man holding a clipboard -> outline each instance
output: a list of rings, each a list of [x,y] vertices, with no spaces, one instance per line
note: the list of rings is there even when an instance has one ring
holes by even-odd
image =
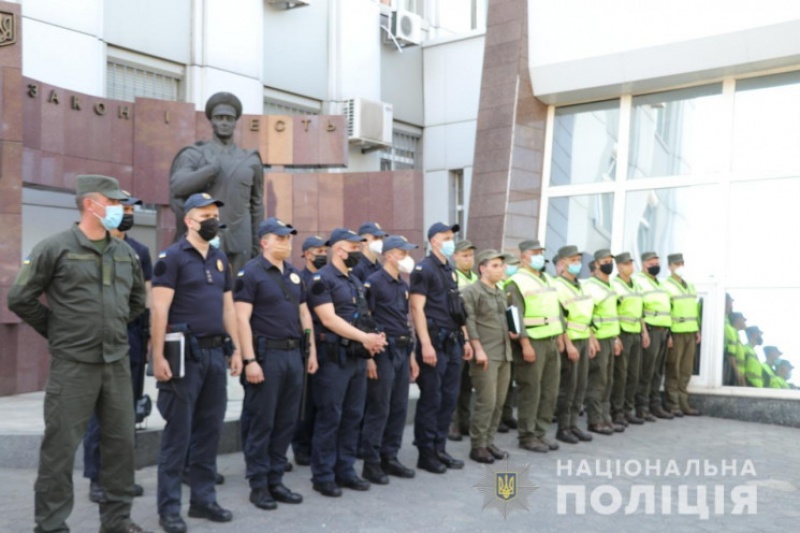
[[[154,371],[159,390],[157,405],[162,416],[167,422],[162,437],[158,468],[158,511],[162,528],[168,533],[182,533],[188,529],[180,515],[181,497],[181,475],[188,452],[191,495],[188,516],[218,522],[232,521],[232,513],[218,505],[216,497],[216,457],[227,401],[226,355],[231,355],[231,375],[238,376],[243,365],[239,351],[229,345],[238,346],[236,322],[228,260],[225,254],[211,244],[219,229],[219,207],[224,204],[205,193],[191,195],[186,201],[184,222],[188,228],[187,234],[160,254],[154,268],[152,322],[151,328]],[[165,358],[165,337],[168,330],[184,335],[183,352],[176,355],[183,360],[183,373]]]

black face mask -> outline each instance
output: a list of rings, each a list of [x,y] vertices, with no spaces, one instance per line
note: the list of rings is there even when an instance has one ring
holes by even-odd
[[[362,252],[358,251],[348,252],[348,256],[344,261],[345,266],[350,269],[355,267],[358,264],[362,257]]]
[[[326,255],[317,255],[313,257],[312,263],[317,270],[321,269],[323,267],[327,264],[328,260]]]
[[[605,264],[601,264],[599,265],[599,269],[602,273],[606,275],[610,275],[613,271],[613,265],[612,263],[609,263]]]
[[[647,272],[652,276],[657,276],[660,272],[660,265],[655,265],[647,268]]]
[[[122,220],[119,225],[116,229],[121,232],[125,232],[132,228],[134,221],[134,214],[123,214]]]
[[[219,229],[220,223],[218,219],[214,218],[210,218],[204,220],[200,222],[200,228],[197,233],[206,241],[210,241],[217,236]]]

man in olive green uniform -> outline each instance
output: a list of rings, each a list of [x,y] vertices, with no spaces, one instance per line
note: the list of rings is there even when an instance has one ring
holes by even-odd
[[[614,358],[619,356],[622,350],[622,345],[619,337],[620,329],[617,311],[617,295],[610,283],[610,275],[613,270],[614,257],[607,248],[595,251],[595,268],[592,276],[582,283],[584,292],[590,295],[594,303],[592,322],[593,335],[600,348],[589,365],[586,399],[586,411],[589,431],[606,435],[624,431],[624,425],[612,423],[610,404],[613,381]]]
[[[746,327],[746,321],[741,313],[732,311],[733,298],[728,294],[726,294],[726,321],[724,327],[725,357],[724,362],[724,385],[741,386],[746,386],[744,374],[744,352],[739,333],[742,330]]]
[[[671,307],[671,334],[665,368],[665,393],[667,410],[676,416],[690,415],[695,416],[701,414],[689,404],[687,388],[693,372],[696,349],[701,340],[699,309],[699,304],[696,291],[693,285],[684,279],[684,259],[682,254],[677,253],[668,255],[669,268],[672,275],[663,283],[670,295]]]
[[[80,223],[39,243],[25,261],[8,295],[8,307],[48,340],[51,359],[44,404],[45,433],[41,444],[38,476],[35,485],[35,532],[68,531],[66,521],[72,510],[74,499],[72,478],[75,452],[94,412],[101,424],[101,462],[100,481],[106,492],[106,501],[100,504],[101,532],[142,532],[130,519],[134,482],[134,416],[127,325],[145,310],[145,285],[139,260],[131,247],[107,233],[119,225],[123,212],[120,201],[127,197],[113,177],[89,175],[77,177],[76,202],[80,211]],[[41,294],[46,294],[47,306],[39,301]]]
[[[592,440],[592,436],[577,427],[577,420],[584,401],[589,364],[589,360],[595,357],[594,346],[591,342],[591,332],[590,328],[594,304],[591,296],[585,293],[577,278],[582,268],[582,254],[576,246],[569,245],[560,248],[556,257],[557,269],[560,273],[554,282],[565,317],[566,331],[564,352],[561,359],[561,371],[556,411],[558,426],[556,438],[564,442],[574,443],[574,438],[587,442]]]
[[[540,270],[544,265],[544,249],[537,240],[527,240],[520,243],[521,257],[521,268],[506,281],[506,295],[509,304],[517,308],[521,325],[518,342],[512,342],[513,367],[518,389],[519,447],[533,451],[547,452],[551,446],[558,449],[558,444],[546,438],[546,434],[551,425],[557,399],[561,364],[559,344],[565,342],[561,338],[564,332],[560,302],[552,279]],[[571,434],[568,442],[577,443],[577,437]]]
[[[517,405],[518,387],[514,387],[515,381],[515,371],[513,363],[509,383],[509,387],[503,407],[500,424],[499,423],[497,433],[507,433],[513,428],[518,429],[518,421],[514,417],[514,406]],[[506,282],[510,277],[518,272],[521,266],[521,262],[519,257],[512,253],[506,253],[504,258],[505,262],[505,277],[497,286],[505,291]],[[514,353],[516,344],[512,342],[512,353]]]
[[[764,346],[765,362],[762,363],[764,381],[764,388],[771,387],[772,380],[776,377],[775,369],[775,365],[780,356],[784,354],[775,346]]]
[[[776,378],[771,383],[771,388],[780,389],[793,389],[797,388],[787,383],[791,378],[791,372],[794,367],[788,360],[781,359],[776,362]]]
[[[636,396],[636,404],[637,416],[654,423],[657,417],[671,420],[674,416],[663,409],[660,395],[668,338],[672,321],[669,294],[656,277],[660,272],[660,260],[656,252],[646,252],[641,255],[642,271],[633,276],[642,289],[644,321],[650,338],[650,344],[642,350],[640,378]]]
[[[750,387],[764,388],[763,371],[763,367],[759,359],[755,348],[763,344],[763,333],[758,326],[750,326],[745,329],[748,342],[744,347],[745,357],[745,376],[747,383]]]
[[[492,463],[496,460],[507,458],[508,453],[498,448],[493,442],[501,415],[510,376],[512,358],[509,332],[506,316],[506,300],[504,292],[496,286],[505,274],[504,255],[496,250],[483,250],[478,257],[479,281],[463,289],[462,294],[467,318],[466,326],[475,356],[468,363],[471,379],[476,391],[475,406],[470,418],[471,459],[481,463]]]
[[[649,346],[649,336],[643,324],[643,300],[640,287],[632,277],[635,267],[630,253],[624,252],[615,257],[618,273],[612,280],[612,285],[617,295],[617,309],[621,331],[622,353],[614,359],[613,387],[611,401],[612,420],[616,424],[628,425],[628,423],[640,425],[645,422],[635,414],[635,393],[639,382],[642,347]]]
[[[459,386],[459,391],[456,408],[453,414],[452,421],[448,436],[449,441],[462,441],[462,435],[469,435],[472,392],[472,384],[469,373],[469,364],[463,364]],[[454,252],[452,257],[455,268],[459,290],[462,291],[467,287],[478,281],[479,277],[473,270],[475,259],[475,252],[476,248],[470,241],[465,239],[456,243]]]

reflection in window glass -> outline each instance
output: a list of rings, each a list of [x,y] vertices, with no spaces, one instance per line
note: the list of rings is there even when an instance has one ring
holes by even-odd
[[[579,105],[556,108],[553,137],[551,185],[563,185],[601,182],[614,180],[616,175],[616,163],[619,120],[619,100]]]
[[[797,146],[800,135],[800,71],[736,81],[734,120],[733,169],[741,173],[756,173],[760,176],[795,174],[800,170],[800,151]]]
[[[589,253],[584,258],[588,257],[598,249],[610,248],[612,227],[613,193],[604,194],[551,198],[549,202],[546,238],[545,243],[548,259],[552,259],[560,247],[567,245],[576,245],[580,250]],[[588,275],[588,269],[581,274]]]
[[[630,178],[677,175],[685,175],[720,171],[723,164],[721,150],[726,138],[720,130],[723,111],[722,84],[716,84],[634,97],[632,104],[629,165],[628,174]]]
[[[684,254],[687,279],[693,282],[716,275],[720,265],[722,244],[713,238],[716,234],[720,240],[723,234],[718,230],[723,225],[719,209],[721,202],[717,200],[719,195],[717,186],[697,186],[636,191],[627,193],[626,204],[623,251],[629,252],[637,259],[645,251],[656,251],[661,259],[662,273],[666,272],[667,256],[678,251]]]
[[[741,254],[752,257],[752,261],[730,260],[728,267],[728,277],[736,283],[751,283],[755,266],[771,256],[779,257],[780,262],[795,269],[800,263],[800,249],[792,235],[800,226],[800,210],[797,203],[800,198],[800,178],[788,178],[763,181],[735,182],[731,184],[730,207],[730,217],[728,237],[728,249],[731,257],[735,258]]]
[[[746,319],[746,326],[756,326],[762,331],[763,345],[755,347],[759,361],[765,362],[764,346],[776,346],[783,354],[779,358],[787,360],[795,367],[789,383],[796,386],[800,386],[800,354],[797,350],[797,321],[795,315],[786,311],[786,306],[779,302],[800,301],[800,288],[767,289],[729,288],[727,291],[734,300],[733,311],[742,313]],[[747,336],[743,330],[739,335],[742,343],[747,343]]]

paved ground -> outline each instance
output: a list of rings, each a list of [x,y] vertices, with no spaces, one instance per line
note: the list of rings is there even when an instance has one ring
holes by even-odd
[[[388,487],[374,487],[364,494],[347,491],[341,499],[324,498],[311,490],[309,467],[297,467],[285,477],[286,484],[306,496],[301,506],[280,506],[277,511],[260,511],[249,504],[241,454],[221,455],[218,466],[228,479],[218,492],[220,503],[234,511],[234,522],[220,525],[188,518],[191,532],[361,532],[524,531],[643,532],[724,531],[728,532],[775,531],[797,531],[800,518],[800,449],[797,444],[800,433],[797,429],[702,417],[656,422],[612,437],[596,436],[594,443],[569,446],[543,456],[517,449],[514,432],[499,436],[498,444],[511,452],[511,470],[518,473],[516,502],[526,502],[529,510],[512,510],[507,520],[494,508],[482,509],[484,497],[475,484],[484,485],[487,469],[469,460],[465,469],[441,475],[418,472],[415,480],[393,479]],[[2,469],[0,488],[0,532],[14,533],[32,530],[34,471],[27,469]],[[147,494],[135,502],[133,517],[142,525],[159,532],[155,510],[156,469],[152,466],[136,473]],[[76,476],[76,506],[70,521],[73,532],[98,531],[97,509],[87,500],[87,481]],[[577,515],[571,496],[565,513],[558,510],[558,486],[585,486],[586,513]],[[631,514],[625,514],[633,485],[655,487],[654,511],[648,514],[644,498]],[[757,508],[750,507],[735,516],[731,492],[757,494]],[[709,512],[708,519],[686,514],[697,502],[697,486],[705,486]],[[705,459],[718,468],[736,463],[736,475],[703,476],[702,465]],[[413,466],[417,455],[410,445],[411,429],[408,425],[401,460]],[[611,460],[612,479],[596,475],[596,461]],[[449,445],[452,454],[465,459],[470,447],[466,441]],[[684,476],[689,460],[700,459],[700,476],[693,470]],[[722,485],[725,500],[715,509],[715,488]],[[539,486],[528,498],[519,496],[527,483]],[[614,491],[621,493],[621,507],[614,512]],[[663,506],[662,491],[671,492],[671,505]],[[681,475],[673,476],[668,463],[674,459]],[[680,498],[678,485],[688,485],[688,497]],[[520,468],[530,465],[527,481]],[[616,460],[621,464],[621,474],[616,476]],[[657,459],[661,475],[653,475]],[[652,470],[645,475],[648,459]],[[599,487],[593,503],[590,496]],[[643,472],[636,476],[637,464]],[[753,468],[745,467],[749,459]],[[572,475],[566,470],[571,463]]]

